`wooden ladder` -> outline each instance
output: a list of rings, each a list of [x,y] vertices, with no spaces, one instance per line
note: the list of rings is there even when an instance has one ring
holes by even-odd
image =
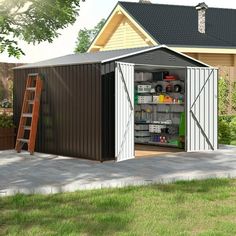
[[[22,148],[25,143],[28,145],[28,150],[32,156],[33,152],[34,153],[36,137],[38,122],[39,114],[40,102],[42,87],[42,80],[38,73],[31,73],[33,74],[28,74],[26,85],[21,115],[19,124],[18,131],[15,148],[17,152],[21,152]]]

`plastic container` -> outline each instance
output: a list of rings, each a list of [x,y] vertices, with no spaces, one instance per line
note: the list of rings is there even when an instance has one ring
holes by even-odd
[[[139,131],[135,130],[135,136],[138,137],[149,137],[150,135],[149,131]]]
[[[160,95],[159,98],[159,102],[161,103],[165,102],[164,101],[165,96],[164,95]]]
[[[152,96],[138,96],[138,103],[141,104],[151,103],[152,101]]]
[[[150,141],[150,137],[135,137],[134,139],[136,143],[148,143]]]
[[[150,85],[138,85],[137,88],[138,93],[150,93],[152,86]]]
[[[164,130],[166,127],[166,125],[162,125],[158,124],[157,125],[153,124],[150,124],[149,127],[149,132],[154,133],[161,133],[163,128]]]
[[[155,103],[159,103],[159,100],[160,96],[153,96],[153,102]]]
[[[149,125],[138,124],[140,125],[135,124],[135,130],[139,130],[146,131],[144,130],[148,131],[149,129]]]
[[[147,81],[151,81],[153,77],[152,78],[152,73],[144,72],[136,72],[135,74],[134,81],[138,82]]]

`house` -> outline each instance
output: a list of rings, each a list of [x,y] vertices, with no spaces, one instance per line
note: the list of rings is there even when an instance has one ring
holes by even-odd
[[[208,7],[205,3],[201,3],[196,6],[182,6],[162,4],[154,4],[149,1],[145,0],[137,2],[118,2],[116,6],[108,18],[104,26],[91,45],[88,52],[101,51],[125,48],[130,48],[150,46],[154,46],[164,44],[175,50],[186,54],[194,58],[202,61],[212,66],[221,66],[236,67],[236,30],[235,26],[236,20],[236,9],[225,9]]]

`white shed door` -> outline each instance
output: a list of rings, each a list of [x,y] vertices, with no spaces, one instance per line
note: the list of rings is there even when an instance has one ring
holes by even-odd
[[[135,157],[134,150],[134,65],[132,64],[118,62],[116,63],[115,76],[115,155],[117,161],[122,161],[133,158]]]
[[[187,69],[187,91],[186,98],[187,106],[186,110],[187,116],[187,127],[186,131],[187,135],[187,151],[190,152],[195,151],[199,151],[216,150],[218,145],[218,124],[217,120],[218,112],[218,73],[217,69],[211,68],[207,68],[191,67]]]

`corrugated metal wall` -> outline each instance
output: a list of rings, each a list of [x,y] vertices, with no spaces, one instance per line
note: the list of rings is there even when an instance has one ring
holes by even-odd
[[[201,68],[195,67],[187,69],[187,93],[186,97],[187,103],[186,109],[187,117],[187,151],[197,151],[216,150],[218,147],[218,121],[218,74],[217,69],[211,68]]]
[[[132,64],[117,62],[115,72],[116,72],[115,85],[115,155],[117,161],[123,161],[129,159],[135,158],[134,147],[134,64]]]
[[[32,69],[19,69],[14,71],[14,121],[16,126],[18,126],[21,110],[27,75],[29,73],[40,73],[44,75],[44,88],[42,94],[40,112],[40,117],[37,136],[36,147],[36,151],[45,153],[58,154],[68,156],[80,157],[95,160],[102,160],[102,156],[101,139],[102,135],[101,130],[101,90],[102,86],[101,81],[100,64],[89,64],[85,65],[74,65]]]

